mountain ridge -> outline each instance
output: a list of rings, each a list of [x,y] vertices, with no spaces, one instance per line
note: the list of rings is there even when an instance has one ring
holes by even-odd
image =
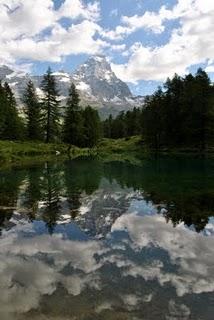
[[[131,92],[127,84],[118,78],[112,70],[110,65],[105,56],[99,55],[95,56],[91,56],[86,62],[82,64],[72,73],[61,70],[52,72],[56,79],[60,95],[59,97],[63,104],[65,102],[70,84],[73,82],[80,93],[81,105],[84,107],[89,104],[98,110],[102,118],[106,118],[111,113],[114,117],[120,112],[129,110],[136,106],[137,107],[141,106],[144,101],[144,97],[140,96],[134,96]],[[0,80],[8,82],[15,94],[19,106],[22,106],[21,98],[27,83],[30,79],[34,82],[38,95],[41,96],[42,92],[40,88],[43,76],[39,75],[32,75],[19,71],[15,71],[3,64],[0,68]]]

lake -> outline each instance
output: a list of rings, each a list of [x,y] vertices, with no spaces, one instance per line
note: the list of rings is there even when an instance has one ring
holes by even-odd
[[[0,174],[0,320],[69,320],[146,320],[184,320],[188,319],[201,320],[214,320],[214,161],[210,159],[172,158],[164,157],[153,159],[144,159],[133,164],[126,162],[106,162],[86,158],[1,169]]]

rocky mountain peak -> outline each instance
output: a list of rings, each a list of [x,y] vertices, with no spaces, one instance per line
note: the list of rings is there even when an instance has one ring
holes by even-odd
[[[135,106],[141,106],[143,103],[143,97],[134,97],[131,92],[127,84],[120,80],[111,69],[111,66],[105,56],[101,55],[91,57],[84,63],[78,67],[76,71],[71,74],[63,70],[52,72],[56,79],[60,95],[60,99],[64,106],[70,85],[73,81],[79,91],[81,100],[81,104],[83,107],[89,104],[99,110],[100,115],[104,118],[110,114],[116,115],[121,111],[131,109]],[[41,92],[41,82],[43,78],[42,75],[34,76],[12,70],[3,64],[0,68],[0,80],[7,81],[13,90],[18,101],[18,105],[22,104],[20,98],[23,94],[28,80],[32,79],[39,95]]]
[[[130,90],[127,84],[118,79],[113,71],[112,71],[110,63],[107,60],[105,56],[100,55],[94,56],[88,59],[85,63],[81,65],[73,75],[73,78],[76,83],[83,83],[90,87],[92,95],[101,99],[106,102],[115,99],[123,99],[127,97],[131,97],[132,95]]]

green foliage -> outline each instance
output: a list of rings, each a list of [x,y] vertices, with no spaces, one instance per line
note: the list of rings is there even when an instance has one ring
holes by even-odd
[[[84,123],[84,144],[83,142],[84,147],[94,147],[98,142],[100,138],[101,134],[101,125],[99,116],[97,110],[96,110],[89,106],[88,106],[83,110],[82,114]]]
[[[42,101],[41,107],[42,111],[42,123],[45,136],[45,142],[47,143],[59,140],[60,128],[59,130],[60,117],[59,106],[59,102],[58,98],[59,94],[57,88],[56,81],[54,77],[50,68],[48,68],[47,72],[44,76],[42,83],[42,89],[44,93],[44,97]]]
[[[80,100],[79,95],[74,84],[72,83],[69,89],[69,93],[66,104],[66,111],[64,120],[63,133],[63,141],[70,144],[78,146],[82,146],[84,138],[83,120],[81,110],[79,104]]]
[[[121,112],[114,120],[111,115],[103,123],[103,127],[104,137],[109,138],[116,139],[126,137],[130,137],[132,136],[141,134],[142,129],[141,126],[141,109],[139,108],[135,108],[131,111],[123,112]]]
[[[11,141],[0,141],[0,163],[11,162],[16,161],[14,162],[30,157],[36,156],[38,159],[41,155],[42,159],[44,156],[49,155],[63,154],[67,153],[68,147],[67,145],[61,144],[55,144],[51,143],[49,144],[43,143],[27,142],[15,141],[17,142]]]
[[[16,101],[13,93],[8,84],[6,81],[3,87],[0,83],[0,138],[2,139],[9,140],[13,140],[22,139],[24,135],[24,126],[22,121],[18,114],[18,112],[16,106]]]
[[[205,71],[199,69],[194,77],[190,74],[183,78],[175,75],[173,79],[167,79],[163,89],[159,87],[157,91],[151,96],[146,97],[143,109],[135,108],[131,111],[121,112],[114,120],[111,116],[103,122],[103,127],[104,137],[116,139],[142,134],[145,145],[155,150],[166,149],[181,149],[189,148],[193,150],[198,150],[202,152],[212,148],[214,144],[214,88],[209,79]]]
[[[141,136],[133,136],[129,138],[111,139],[107,139],[105,138],[101,140],[97,146],[97,154],[102,160],[107,161],[128,161],[133,163],[137,163],[138,159],[142,152],[142,143]]]
[[[0,85],[0,140],[22,140],[26,138],[31,141],[43,140],[47,143],[62,141],[70,145],[68,152],[75,149],[72,145],[77,148],[94,148],[92,154],[97,147],[101,153],[114,152],[119,153],[127,147],[127,152],[136,150],[136,143],[132,144],[132,136],[143,136],[142,142],[137,145],[137,149],[146,150],[146,148],[158,150],[191,150],[203,152],[213,150],[214,146],[214,87],[211,83],[205,71],[199,69],[195,76],[190,74],[182,78],[177,75],[172,79],[167,79],[163,89],[159,88],[152,96],[146,97],[144,107],[122,112],[115,119],[111,116],[101,123],[97,110],[88,105],[84,110],[80,106],[80,98],[74,84],[71,84],[66,104],[65,115],[60,114],[57,85],[55,79],[49,67],[42,81],[42,88],[44,95],[40,103],[33,83],[29,81],[22,99],[25,105],[26,127],[18,114],[15,97],[8,84]],[[60,121],[64,124],[61,131]],[[100,142],[102,136],[107,139]],[[144,149],[141,147],[144,141]],[[135,147],[130,148],[129,144]],[[116,141],[110,139],[119,139]]]
[[[101,132],[100,118],[97,111],[88,105],[83,111],[79,105],[80,100],[79,95],[74,84],[72,84],[69,90],[69,94],[66,105],[66,112],[64,121],[63,132],[63,138],[64,142],[77,146],[82,147],[91,147],[95,146],[100,138]]]
[[[0,138],[3,139],[4,139],[4,134],[6,126],[7,110],[7,103],[6,94],[4,88],[0,82]]]
[[[195,76],[190,74],[182,78],[176,75],[172,80],[168,79],[164,86],[164,92],[159,88],[151,97],[147,97],[142,116],[143,137],[147,145],[155,149],[168,148],[178,148],[189,147],[198,149],[202,152],[213,146],[214,124],[214,91],[206,72],[199,69]]]
[[[41,125],[41,113],[40,106],[34,85],[32,81],[27,82],[27,86],[23,96],[23,101],[26,107],[25,111],[27,123],[27,136],[29,140],[41,140],[42,136]]]

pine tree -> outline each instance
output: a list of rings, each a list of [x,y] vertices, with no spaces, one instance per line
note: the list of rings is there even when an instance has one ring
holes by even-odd
[[[27,84],[26,90],[25,90],[23,98],[23,101],[26,107],[25,114],[26,112],[27,124],[27,137],[31,140],[40,140],[42,136],[41,131],[41,115],[40,106],[36,92],[33,82],[30,80]]]
[[[44,76],[42,83],[42,89],[44,93],[44,97],[41,105],[42,113],[42,122],[45,134],[45,142],[48,143],[52,141],[56,141],[59,137],[59,122],[60,118],[59,105],[58,95],[59,96],[55,79],[50,68],[48,68],[47,72]]]
[[[145,101],[145,108],[143,111],[143,126],[142,130],[143,138],[146,143],[153,148],[158,149],[160,148],[162,140],[163,135],[164,137],[163,122],[162,108],[163,98],[163,93],[161,89],[162,88],[159,88],[152,97],[147,97]]]
[[[7,102],[6,96],[4,88],[0,82],[0,139],[2,139],[4,138],[4,134],[5,130],[6,122]]]
[[[190,74],[183,78],[179,77],[176,74],[172,80],[168,79],[165,85],[165,92],[157,91],[150,97],[146,99],[143,111],[143,135],[146,143],[151,146],[157,148],[165,147],[169,148],[174,147],[185,147],[196,148],[202,152],[206,151],[206,147],[213,146],[214,131],[213,127],[214,121],[214,91],[209,78],[205,71],[199,69],[194,77]]]
[[[102,125],[103,123],[103,133],[104,137],[108,138],[112,138],[112,130],[113,118],[111,114],[110,114],[108,118],[104,121],[103,121]]]
[[[112,126],[112,138],[116,139],[118,138],[122,138],[126,136],[127,131],[125,119],[125,115],[123,111],[114,119]]]
[[[196,74],[195,78],[197,91],[195,93],[197,97],[196,104],[195,102],[196,110],[197,114],[198,112],[198,134],[199,138],[198,142],[200,146],[200,150],[203,151],[206,149],[209,129],[209,124],[208,126],[210,111],[210,106],[209,102],[210,98],[210,80],[206,72],[199,68]]]
[[[5,115],[4,130],[2,133],[3,139],[7,139],[14,140],[22,139],[24,135],[24,126],[23,122],[19,116],[18,114],[15,97],[8,83],[6,81],[4,85],[5,105],[4,107],[5,111]]]
[[[70,144],[78,146],[82,146],[84,140],[84,136],[83,119],[79,104],[80,100],[79,95],[74,84],[72,83],[69,89],[69,93],[68,98],[66,104],[66,111],[64,120],[63,135],[63,141]]]
[[[101,130],[100,119],[97,110],[93,109],[91,106],[87,106],[83,112],[84,126],[84,146],[87,147],[94,147],[98,142],[100,138],[101,134]]]

